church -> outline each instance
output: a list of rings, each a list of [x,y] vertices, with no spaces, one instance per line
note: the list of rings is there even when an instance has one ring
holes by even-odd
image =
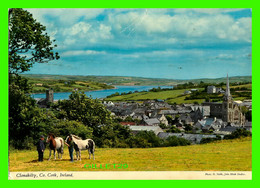
[[[221,119],[225,122],[230,123],[237,125],[241,125],[241,126],[245,125],[245,117],[241,110],[240,106],[234,102],[234,101],[230,93],[230,91],[228,75],[227,74],[226,90],[223,98],[223,102],[222,103],[212,102],[205,102],[201,105],[206,106],[210,106],[210,115],[211,117],[215,117]]]

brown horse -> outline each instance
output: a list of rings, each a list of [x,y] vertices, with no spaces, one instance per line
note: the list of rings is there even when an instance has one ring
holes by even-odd
[[[57,149],[58,155],[58,157],[59,159],[62,159],[63,150],[64,146],[64,142],[63,138],[59,137],[55,137],[54,134],[52,134],[50,133],[46,140],[47,143],[51,143],[49,145],[50,154],[49,152],[49,161],[51,158],[51,152],[53,149],[54,153],[54,159],[56,159],[56,155],[55,154]],[[60,158],[60,154],[61,154],[61,158]]]

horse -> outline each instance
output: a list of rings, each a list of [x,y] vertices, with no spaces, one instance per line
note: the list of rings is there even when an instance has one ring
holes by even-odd
[[[51,158],[51,151],[54,150],[54,158],[56,161],[56,156],[55,154],[57,149],[58,155],[58,157],[59,159],[62,159],[62,154],[64,153],[63,150],[64,146],[64,142],[63,138],[59,137],[55,137],[54,134],[49,134],[49,135],[46,140],[47,144],[48,143],[50,142],[49,149],[50,150],[49,155],[49,161]],[[60,158],[60,154],[61,154],[61,158]]]
[[[95,144],[93,140],[91,139],[81,140],[83,139],[75,135],[69,135],[68,137],[67,135],[65,142],[67,142],[67,140],[70,136],[71,137],[74,143],[74,148],[76,152],[76,156],[77,160],[81,160],[81,150],[88,150],[89,155],[89,159],[91,159],[91,153],[93,156],[93,160],[95,160],[94,152],[95,148]]]

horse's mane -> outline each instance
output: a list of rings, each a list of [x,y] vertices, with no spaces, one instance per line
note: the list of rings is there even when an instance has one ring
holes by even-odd
[[[82,138],[78,136],[74,135],[70,135],[73,137],[79,140],[82,140]]]
[[[51,137],[55,138],[55,135],[53,133],[49,133],[49,136],[53,136]]]

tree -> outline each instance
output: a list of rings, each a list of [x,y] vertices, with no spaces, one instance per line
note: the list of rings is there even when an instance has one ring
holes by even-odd
[[[141,131],[137,133],[136,136],[137,137],[144,139],[146,139],[148,143],[150,143],[152,147],[158,147],[162,146],[163,140],[156,136],[154,132],[152,131]]]
[[[248,132],[245,128],[241,128],[237,129],[229,135],[225,135],[224,138],[225,139],[232,139],[244,137],[248,137],[252,136],[252,134],[249,130]]]
[[[93,129],[91,128],[86,126],[82,123],[77,121],[72,121],[62,120],[60,121],[52,127],[52,131],[49,132],[53,132],[60,136],[64,137],[64,138],[70,134],[73,134],[78,136],[82,138],[83,139],[91,138],[94,136],[92,135]]]
[[[173,119],[171,115],[167,115],[165,116],[169,124],[172,125],[173,123]]]
[[[167,127],[164,123],[160,123],[159,126],[161,129],[166,129]]]
[[[9,29],[8,27],[9,35],[8,63],[9,71],[9,136],[10,144],[14,145],[15,148],[30,148],[29,143],[33,143],[36,137],[37,139],[40,133],[44,132],[43,128],[45,125],[42,121],[44,117],[42,110],[38,108],[33,99],[29,95],[31,88],[26,78],[20,76],[19,74],[30,70],[30,69],[35,62],[43,63],[55,59],[59,59],[59,54],[52,51],[57,46],[52,44],[49,36],[45,33],[46,27],[42,25],[34,19],[30,13],[22,9],[9,9]]]
[[[18,75],[16,74],[22,73],[29,70],[35,62],[41,63],[48,62],[55,59],[59,59],[58,52],[54,53],[53,50],[56,46],[51,44],[56,40],[52,41],[46,32],[45,34],[46,27],[37,22],[32,16],[29,12],[22,9],[10,9],[9,12],[9,70],[9,74],[13,74]]]
[[[71,95],[69,96],[69,100],[59,100],[58,103],[53,105],[53,109],[56,111],[58,119],[65,119],[63,118],[70,120],[79,121],[83,123],[85,125],[91,127],[95,130],[96,127],[100,125],[105,124],[111,124],[112,120],[110,113],[100,101],[95,99],[92,99],[88,97],[84,94],[84,92],[73,91]]]
[[[184,130],[187,132],[192,131],[192,126],[188,124],[185,124],[184,126]]]
[[[170,137],[166,138],[164,145],[165,146],[167,147],[172,146],[183,146],[192,144],[190,142],[190,141],[187,140],[183,138],[181,138],[174,136],[168,136]]]
[[[31,148],[26,145],[28,142],[29,137],[35,135],[34,133],[38,132],[37,127],[38,129],[38,124],[40,121],[42,114],[40,110],[36,105],[34,100],[30,97],[26,95],[23,91],[19,90],[19,86],[12,84],[10,85],[9,86],[9,140],[12,145],[16,148]]]
[[[172,126],[171,125],[170,129],[169,129],[165,132],[172,133],[180,133],[181,132],[180,129],[176,128],[178,127]]]

